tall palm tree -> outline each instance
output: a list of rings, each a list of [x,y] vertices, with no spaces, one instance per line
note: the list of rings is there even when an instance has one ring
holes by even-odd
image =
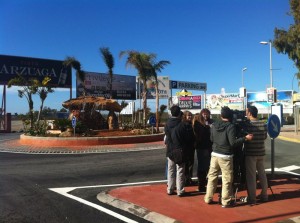
[[[108,69],[108,73],[109,77],[107,83],[108,81],[108,85],[110,94],[110,99],[112,99],[112,87],[113,75],[114,59],[111,53],[107,47],[102,47],[101,49],[100,47],[100,52],[105,63]]]
[[[154,55],[156,54],[149,53],[151,54],[142,53],[137,51],[131,50],[127,50],[129,51],[121,51],[119,56],[122,57],[127,54],[126,66],[132,66],[136,69],[137,69],[139,78],[142,82],[143,88],[142,96],[143,104],[143,121],[144,127],[146,124],[146,119],[147,99],[147,87],[146,83],[151,77],[152,76],[151,65],[156,56]]]
[[[81,63],[74,57],[66,57],[63,63],[63,65],[67,66],[68,68],[69,66],[72,67],[76,72],[76,77],[80,79],[79,80],[83,83],[83,96],[85,96],[86,92],[85,85],[84,80],[85,82],[85,73],[81,68]]]
[[[40,109],[38,113],[37,122],[38,123],[40,119],[40,115],[41,115],[43,109],[44,103],[49,93],[53,93],[54,91],[48,84],[51,80],[51,78],[46,76],[42,81],[41,84],[39,81],[38,86],[38,88],[36,93],[39,95],[41,102]]]
[[[159,130],[159,117],[160,119],[159,110],[159,84],[157,74],[157,72],[161,72],[164,67],[169,64],[170,64],[170,62],[165,60],[160,60],[162,61],[152,63],[151,71],[153,78],[154,76],[155,81],[156,99],[156,127],[157,133]]]
[[[28,79],[23,77],[22,75],[18,74],[18,76],[14,78],[9,80],[8,84],[8,88],[9,88],[14,85],[15,86],[21,86],[21,88],[22,89],[18,90],[18,96],[21,98],[25,97],[28,103],[29,109],[30,128],[33,129],[34,127],[34,113],[33,108],[34,110],[34,104],[32,96],[37,93],[38,87],[38,82],[40,82],[36,79]]]

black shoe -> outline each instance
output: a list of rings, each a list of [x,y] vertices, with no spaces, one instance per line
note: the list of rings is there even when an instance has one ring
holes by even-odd
[[[178,194],[178,197],[186,197],[187,195],[187,193],[186,192],[182,192],[184,193]]]
[[[204,187],[198,186],[198,191],[201,193],[206,193],[206,188]]]
[[[226,205],[222,205],[222,208],[233,208],[235,205],[234,201],[230,201],[230,203]]]

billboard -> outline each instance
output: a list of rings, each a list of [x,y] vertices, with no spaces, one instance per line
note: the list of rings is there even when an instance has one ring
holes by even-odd
[[[71,67],[67,67],[63,66],[63,61],[55,60],[44,59],[24,57],[10,56],[4,55],[0,55],[0,84],[5,85],[12,79],[18,77],[18,74],[22,76],[27,79],[34,78],[39,80],[40,82],[47,76],[51,78],[51,80],[48,85],[52,87],[69,88],[73,87],[72,86],[72,78]]]
[[[107,98],[110,98],[110,94],[108,82],[109,75],[105,73],[85,72],[85,79],[84,83],[79,79],[77,77],[76,84],[76,93],[77,97],[82,96],[83,91],[85,86],[86,95],[91,96],[99,96]],[[132,100],[136,100],[136,77],[134,76],[123,75],[113,74],[112,87],[112,99]]]
[[[168,99],[170,93],[169,82],[169,77],[167,76],[157,76],[158,84],[158,88],[159,98],[162,99]],[[147,83],[147,99],[155,99],[156,97],[155,82],[154,78],[151,78],[153,79],[147,80],[146,85]],[[137,97],[140,98],[143,90],[143,85],[141,81],[139,85],[139,79],[137,76],[136,78],[138,86],[138,93]]]
[[[239,93],[227,93],[223,94],[207,94],[206,99],[206,108],[208,108],[211,112],[211,114],[220,114],[221,108],[221,107],[226,106],[234,110],[242,110],[243,108],[243,99],[244,98],[240,97]]]
[[[178,105],[181,109],[186,110],[199,109],[200,111],[201,107],[201,95],[196,95],[198,96],[174,96],[173,95],[172,100],[169,106]]]
[[[271,102],[268,102],[268,97],[267,92],[248,92],[247,95],[247,105],[250,106],[248,105],[256,106],[260,114],[266,114],[270,113],[270,108],[272,104]],[[283,113],[289,113],[289,114],[293,113],[293,91],[289,90],[285,90],[287,91],[277,91],[277,103],[278,103],[282,104],[283,108]]]
[[[206,91],[207,89],[207,85],[206,83],[194,82],[175,81],[171,80],[173,81],[170,81],[171,90],[172,89],[182,89],[193,90]]]

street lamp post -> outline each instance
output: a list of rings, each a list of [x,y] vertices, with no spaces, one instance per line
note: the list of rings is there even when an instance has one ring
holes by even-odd
[[[247,67],[244,67],[242,70],[242,87],[244,87],[244,71],[248,70],[247,69]]]
[[[245,107],[246,103],[245,104],[246,91],[244,87],[244,73],[247,69],[247,67],[244,67],[242,70],[242,88],[240,88],[240,97],[241,95],[243,99],[242,102],[242,107],[244,111]]]
[[[273,81],[272,66],[272,43],[271,41],[267,42],[265,41],[261,41],[260,44],[267,45],[269,44],[270,48],[270,88],[274,87],[273,86]]]

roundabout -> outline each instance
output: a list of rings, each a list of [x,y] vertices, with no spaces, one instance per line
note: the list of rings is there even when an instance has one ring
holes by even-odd
[[[164,133],[159,134],[139,135],[117,136],[109,136],[105,137],[105,136],[101,137],[97,136],[87,137],[45,137],[29,136],[22,134],[20,137],[19,143],[22,145],[36,146],[41,147],[54,147],[77,146],[94,146],[109,145],[132,144],[145,143],[163,141]]]

